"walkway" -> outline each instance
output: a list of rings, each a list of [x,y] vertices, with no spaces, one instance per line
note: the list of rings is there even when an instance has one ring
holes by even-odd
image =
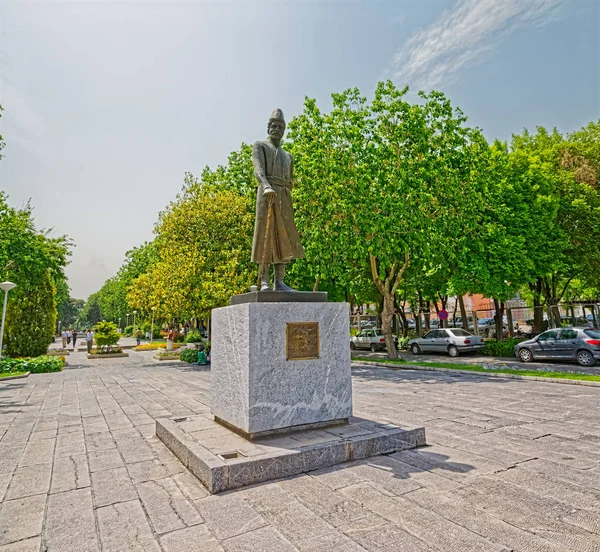
[[[70,368],[61,373],[37,375],[0,383],[0,552],[162,551],[167,552],[217,551],[425,551],[599,551],[600,547],[600,389],[565,385],[424,372],[408,372],[366,367],[353,369],[355,414],[381,421],[426,426],[429,447],[373,459],[211,497],[154,435],[154,419],[163,416],[184,416],[209,411],[210,372],[193,366],[157,364],[148,353],[131,353],[130,358],[88,361],[81,352],[69,356]]]

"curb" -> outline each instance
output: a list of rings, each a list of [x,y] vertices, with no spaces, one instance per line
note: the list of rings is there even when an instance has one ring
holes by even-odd
[[[382,367],[390,369],[422,371],[444,372],[454,374],[473,375],[506,379],[515,379],[572,385],[595,387],[600,387],[600,382],[587,381],[583,380],[573,380],[558,378],[550,378],[534,376],[525,376],[516,374],[490,373],[483,371],[472,371],[444,368],[415,366],[413,365],[395,365],[384,363],[368,361],[352,361],[351,365],[356,367],[361,366],[373,366]]]
[[[9,376],[1,378],[0,379],[0,383],[2,383],[4,381],[17,379],[26,378],[30,375],[30,372],[26,372],[26,373],[21,375],[15,376]]]

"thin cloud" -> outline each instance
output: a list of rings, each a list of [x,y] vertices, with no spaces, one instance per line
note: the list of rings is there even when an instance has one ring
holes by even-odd
[[[440,15],[430,26],[417,30],[407,41],[394,58],[394,79],[406,83],[424,88],[431,88],[449,80],[462,69],[477,62],[496,46],[501,39],[520,28],[542,26],[556,19],[561,7],[571,0],[457,0],[451,9]]]

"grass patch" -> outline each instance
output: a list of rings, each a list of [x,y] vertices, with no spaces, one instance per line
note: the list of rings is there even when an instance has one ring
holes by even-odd
[[[28,372],[22,371],[17,371],[15,372],[4,372],[0,373],[0,379],[2,378],[18,376],[26,374]]]
[[[489,373],[508,374],[549,378],[590,381],[600,382],[600,375],[583,374],[577,373],[534,370],[526,370],[507,368],[498,368],[488,369],[480,365],[438,362],[429,362],[407,361],[403,359],[394,360],[384,359],[374,361],[372,358],[361,357],[357,357],[352,360],[371,362],[379,362],[394,365],[407,365],[428,368],[442,368],[446,369],[466,371],[485,374]]]

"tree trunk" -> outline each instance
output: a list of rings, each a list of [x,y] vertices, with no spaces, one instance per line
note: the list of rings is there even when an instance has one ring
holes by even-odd
[[[463,329],[467,331],[468,331],[468,321],[467,312],[465,308],[464,302],[464,298],[461,294],[458,298],[460,308],[462,324],[461,324]]]
[[[408,335],[408,324],[405,312],[404,313],[404,308],[398,310],[402,321],[402,334],[405,339]]]
[[[458,304],[457,298],[455,297],[454,309],[452,317],[452,327],[456,327],[456,315]]]
[[[425,307],[424,312],[424,322],[425,330],[428,331],[430,330],[430,302],[429,300],[424,303]]]
[[[381,311],[382,325],[382,329],[389,358],[394,359],[398,359],[398,352],[395,345],[392,334],[391,322],[394,314],[395,295],[398,285],[402,278],[404,272],[410,263],[410,259],[408,250],[405,255],[405,261],[401,268],[398,267],[398,261],[394,262],[387,277],[382,281],[379,275],[376,257],[370,254],[370,262],[373,281],[382,296],[383,302]]]
[[[504,339],[503,325],[504,307],[505,306],[504,302],[500,302],[494,298],[494,304],[496,312],[495,318],[496,334],[496,340],[500,341]]]
[[[321,278],[321,276],[320,274],[316,277],[315,282],[313,288],[313,292],[317,292],[318,290]]]

